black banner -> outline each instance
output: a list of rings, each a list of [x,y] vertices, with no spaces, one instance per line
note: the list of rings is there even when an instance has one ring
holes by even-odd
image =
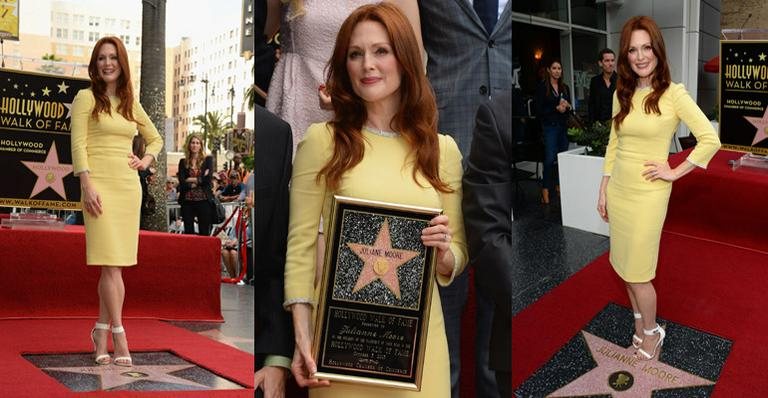
[[[748,41],[721,41],[720,70],[720,139],[725,149],[750,152],[757,154],[768,155],[768,41]]]
[[[70,142],[71,104],[78,91],[91,85],[89,80],[59,76],[0,69],[0,167],[4,172],[4,183],[0,185],[0,206],[11,207],[29,207],[55,209],[79,209],[80,192],[79,181],[72,173],[73,169]]]

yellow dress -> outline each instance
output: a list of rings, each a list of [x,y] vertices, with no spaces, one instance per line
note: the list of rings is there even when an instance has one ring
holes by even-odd
[[[661,115],[644,113],[643,100],[652,92],[650,88],[636,90],[632,99],[632,108],[618,131],[612,127],[605,158],[604,175],[610,176],[606,192],[607,209],[609,220],[610,246],[610,262],[620,277],[627,282],[647,282],[655,277],[661,231],[666,214],[672,183],[663,180],[647,181],[641,174],[646,168],[643,163],[650,160],[667,161],[672,138],[681,120],[686,124],[699,142],[686,160],[699,167],[705,168],[720,146],[720,142],[711,124],[681,84],[672,83],[658,101]],[[618,99],[614,93],[613,104],[613,116],[620,111]]]
[[[345,173],[336,192],[327,191],[324,178],[316,184],[315,177],[333,153],[332,133],[326,124],[312,124],[298,147],[294,165],[291,187],[289,232],[285,273],[285,303],[306,302],[316,303],[320,293],[314,290],[316,240],[321,214],[328,231],[331,200],[334,194],[351,197],[442,209],[449,218],[452,240],[451,249],[456,259],[454,273],[449,279],[438,275],[435,282],[445,285],[451,284],[453,277],[462,271],[467,261],[467,253],[461,208],[461,155],[455,142],[448,136],[440,135],[440,176],[455,192],[448,194],[437,192],[424,178],[420,178],[421,187],[415,183],[412,177],[413,164],[408,157],[409,147],[402,137],[385,137],[364,131],[365,153],[361,162]],[[431,305],[421,391],[417,392],[334,382],[330,388],[310,389],[310,397],[450,397],[449,362],[440,298],[435,287]]]
[[[132,151],[132,141],[137,129],[146,142],[146,153],[156,157],[163,144],[161,137],[138,101],[134,100],[133,109],[134,117],[140,124],[127,120],[116,111],[121,99],[110,96],[111,114],[101,113],[98,121],[90,117],[95,104],[95,99],[90,89],[79,90],[72,104],[71,143],[74,173],[77,174],[87,170],[94,187],[101,199],[103,213],[98,217],[91,216],[87,211],[83,211],[86,235],[86,261],[87,265],[110,266],[131,266],[137,264],[138,235],[140,211],[141,191],[137,170],[130,169],[128,156]]]

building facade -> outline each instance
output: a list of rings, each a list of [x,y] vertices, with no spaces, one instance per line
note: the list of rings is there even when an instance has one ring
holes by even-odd
[[[667,0],[662,2],[650,0],[627,1],[623,0],[557,0],[542,2],[513,2],[513,65],[517,86],[526,98],[533,95],[536,83],[544,77],[544,64],[553,58],[561,61],[563,68],[563,78],[569,87],[577,113],[586,113],[590,78],[600,72],[597,62],[598,54],[601,49],[607,47],[617,51],[622,27],[627,18],[638,15],[648,15],[656,21],[663,33],[673,81],[683,83],[706,114],[711,114],[716,104],[717,86],[716,75],[705,73],[703,67],[705,62],[718,54],[718,43],[720,31],[720,1],[708,0]],[[687,130],[682,124],[677,136],[688,136]]]
[[[245,128],[253,128],[253,113],[247,110],[245,92],[252,83],[253,58],[248,60],[242,57],[240,51],[240,29],[238,21],[233,21],[232,26],[222,30],[210,37],[200,39],[196,38],[183,38],[179,44],[167,53],[172,56],[173,66],[167,72],[167,77],[172,83],[172,112],[175,135],[173,146],[168,146],[169,149],[182,150],[186,137],[192,132],[202,132],[202,128],[194,124],[194,118],[209,112],[218,112],[225,123],[237,123],[239,111],[245,112]]]

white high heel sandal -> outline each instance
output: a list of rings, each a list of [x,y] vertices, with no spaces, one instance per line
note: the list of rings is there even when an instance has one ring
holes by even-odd
[[[94,362],[99,365],[107,365],[111,362],[111,358],[109,354],[96,355],[97,346],[94,335],[97,330],[110,330],[109,324],[102,323],[96,322],[90,333],[90,335],[94,348]]]
[[[642,343],[643,339],[638,336],[637,334],[633,333],[632,340],[632,344],[633,348],[638,349]],[[641,313],[634,313],[634,319],[637,320],[642,319],[642,317]]]
[[[131,367],[132,365],[132,358],[129,356],[122,356],[120,357],[116,357],[113,359],[113,363],[118,366]],[[125,333],[123,326],[118,326],[111,329],[113,336],[112,335],[113,344],[116,348],[116,344],[114,338],[114,334]]]
[[[657,324],[655,328],[648,330],[643,328],[643,333],[647,336],[651,336],[655,334],[659,334],[659,338],[655,345],[651,354],[647,353],[647,352],[640,348],[637,351],[644,357],[643,359],[651,360],[655,357],[659,349],[663,344],[666,334],[663,328],[658,324]]]

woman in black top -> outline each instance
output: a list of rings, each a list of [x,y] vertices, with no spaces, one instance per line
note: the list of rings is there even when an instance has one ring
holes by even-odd
[[[185,234],[195,234],[194,225],[195,219],[197,219],[198,229],[198,234],[204,236],[210,236],[212,220],[212,207],[209,201],[212,195],[213,160],[211,156],[205,156],[202,140],[199,134],[190,134],[184,148],[185,158],[180,159],[178,167],[179,190],[178,201],[180,205]]]
[[[562,64],[557,60],[552,60],[547,66],[545,80],[539,83],[535,95],[534,101],[536,105],[537,117],[542,125],[544,146],[543,183],[541,201],[545,204],[549,203],[549,193],[558,184],[555,172],[554,165],[558,153],[567,150],[569,144],[566,129],[567,114],[571,109],[569,89],[563,82],[562,75]]]

